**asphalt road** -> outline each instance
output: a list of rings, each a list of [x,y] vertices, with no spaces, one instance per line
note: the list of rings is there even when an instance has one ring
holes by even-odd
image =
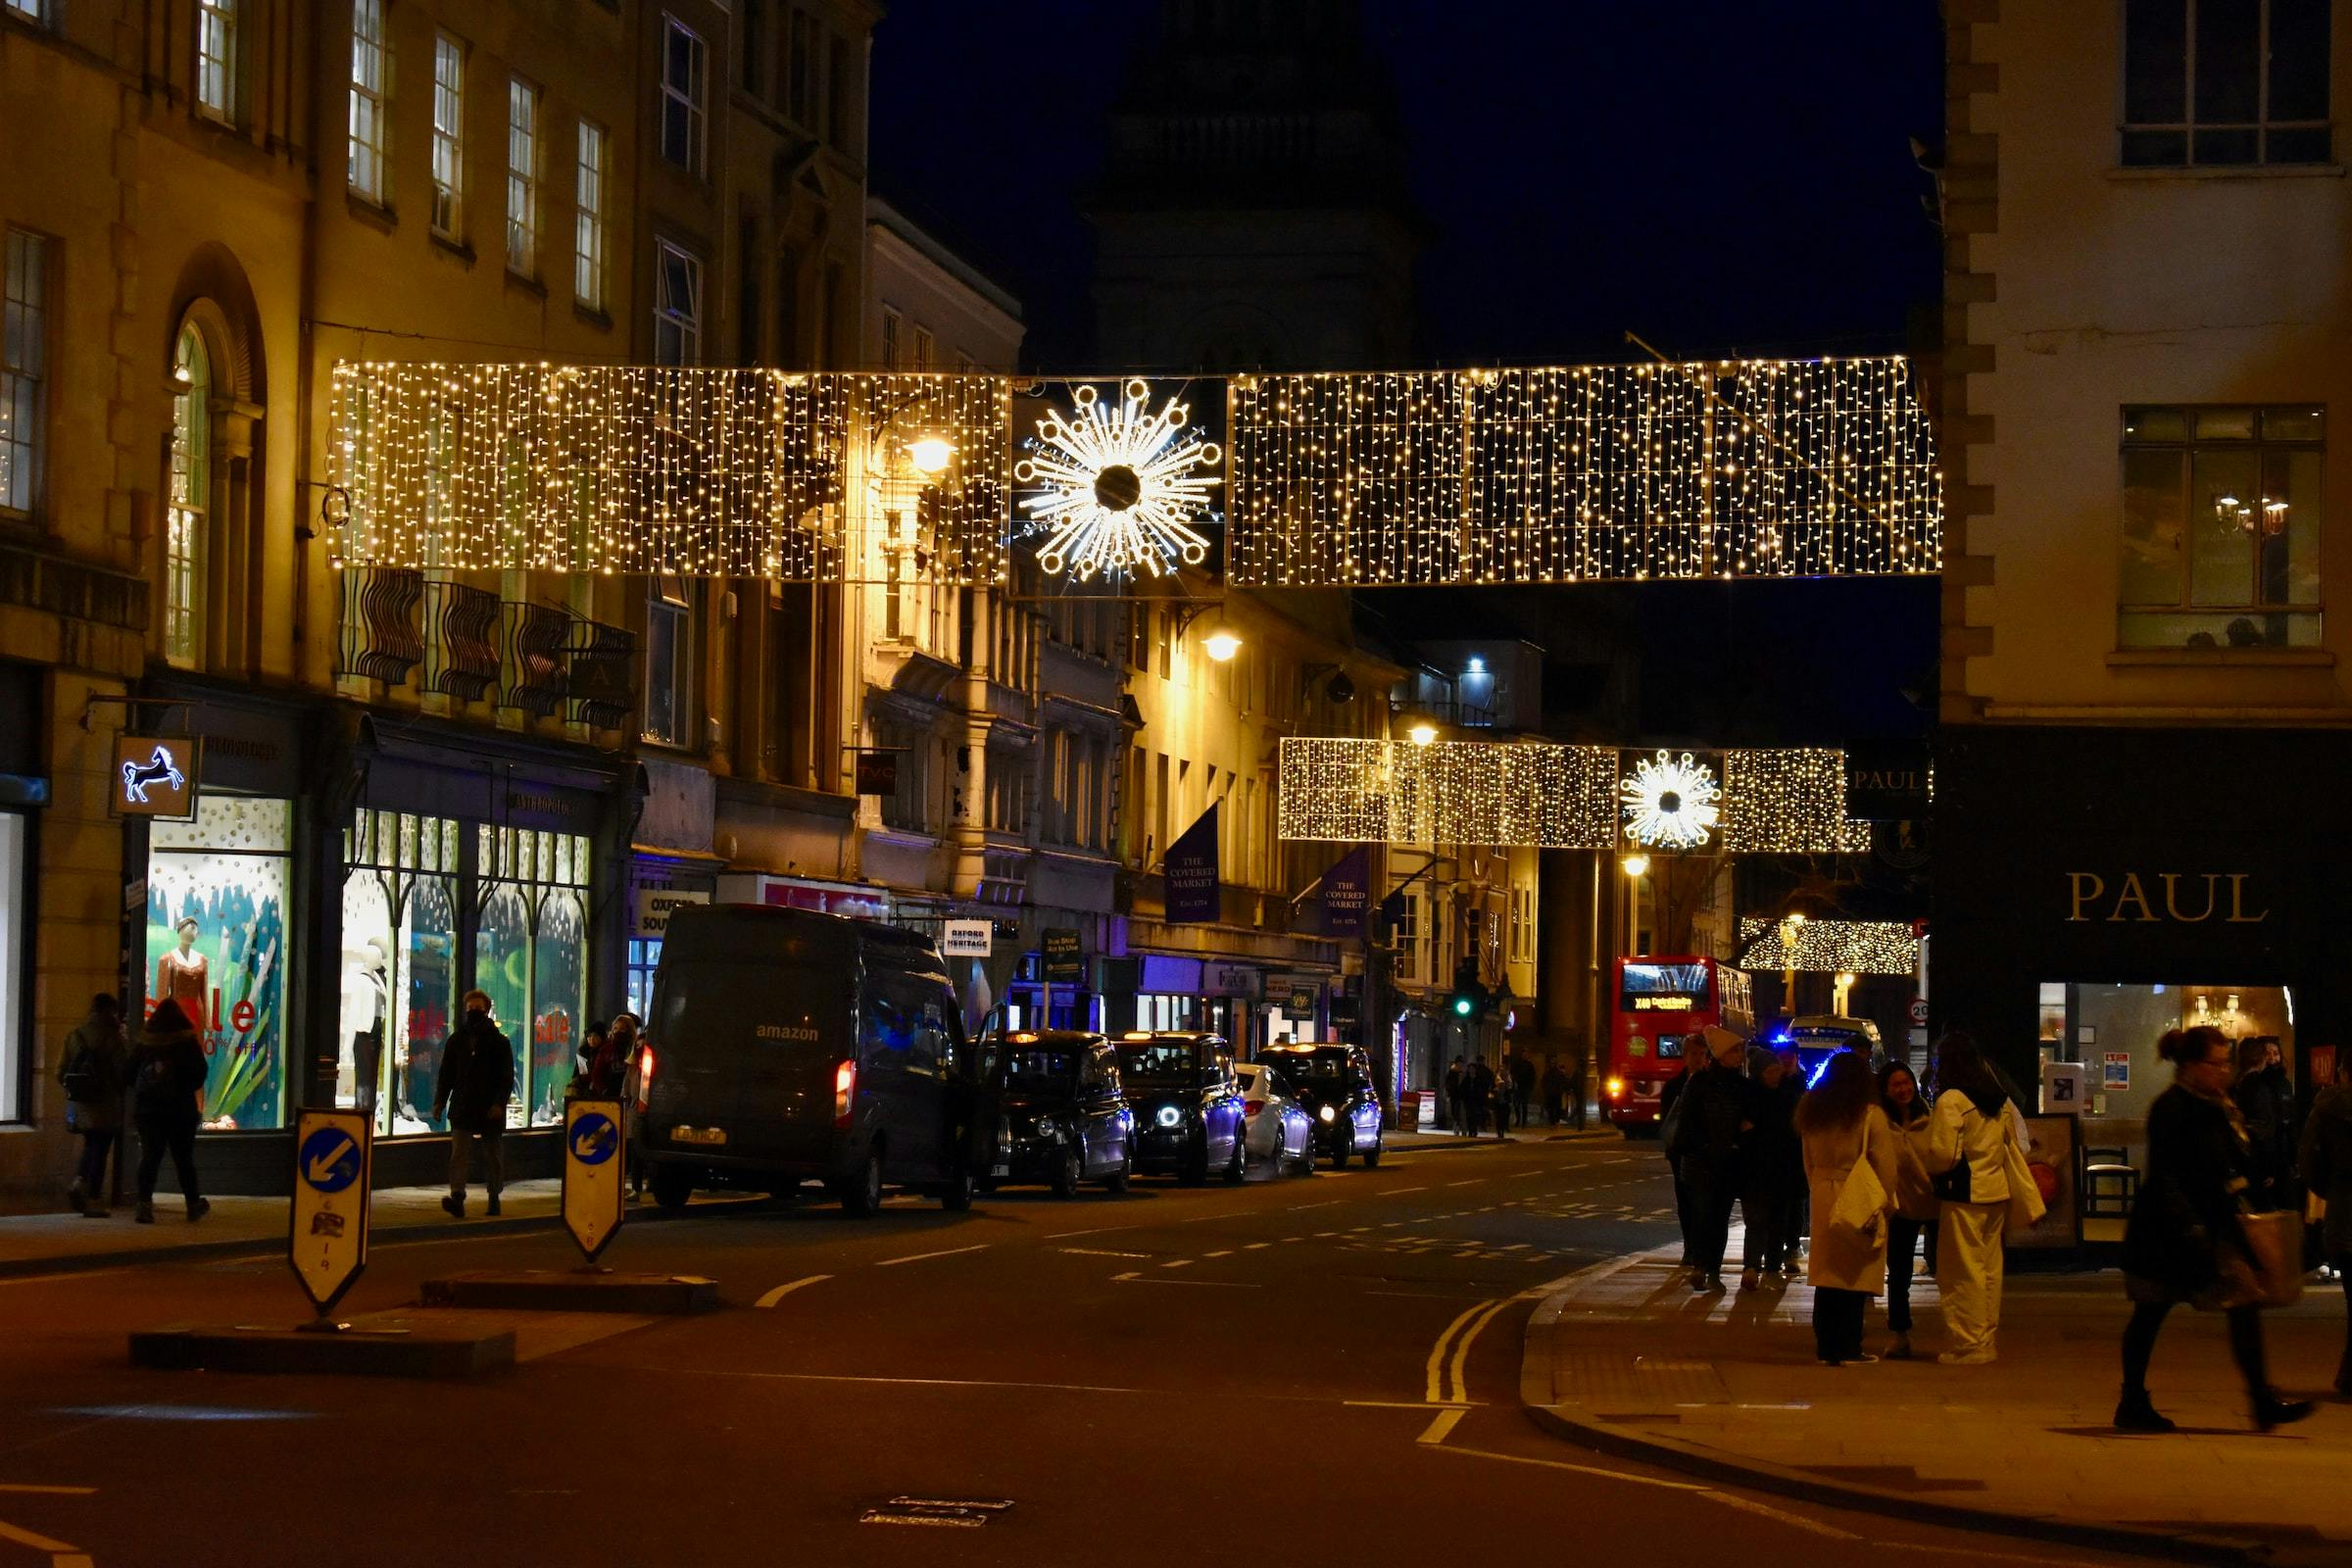
[[[2076,1553],[1745,1494],[1590,1453],[1536,1429],[1516,1399],[1522,1327],[1543,1285],[1672,1233],[1670,1195],[1650,1146],[1523,1143],[1393,1155],[1381,1168],[1190,1190],[1145,1179],[1124,1197],[1005,1190],[963,1216],[906,1199],[860,1224],[826,1203],[763,1207],[625,1230],[606,1259],[618,1268],[705,1273],[722,1281],[725,1309],[694,1319],[550,1329],[514,1372],[475,1384],[140,1372],[125,1363],[124,1333],[168,1321],[294,1322],[303,1303],[278,1257],[0,1282],[0,1568],[201,1564],[991,1564],[1401,1563],[1471,1557],[1657,1564],[1741,1558],[1813,1564],[2097,1561]],[[565,1267],[573,1258],[560,1235],[498,1235],[379,1247],[346,1312],[407,1304],[423,1279],[478,1267]],[[1010,1504],[956,1512],[893,1503]]]

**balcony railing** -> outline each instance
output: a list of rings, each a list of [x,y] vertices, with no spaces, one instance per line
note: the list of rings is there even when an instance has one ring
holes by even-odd
[[[523,710],[540,718],[553,714],[568,694],[568,636],[571,619],[563,610],[534,604],[511,602],[505,604],[506,647],[499,706]]]
[[[635,710],[637,696],[634,682],[636,639],[625,629],[586,619],[571,622],[567,647],[568,718],[593,728],[608,729],[623,726]]]
[[[429,582],[425,588],[425,624],[430,634],[426,649],[424,679],[427,689],[469,703],[481,700],[498,681],[501,663],[499,596],[493,592],[451,582]]]
[[[360,566],[343,571],[338,673],[401,685],[426,655],[418,615],[426,587],[421,571],[406,568]]]

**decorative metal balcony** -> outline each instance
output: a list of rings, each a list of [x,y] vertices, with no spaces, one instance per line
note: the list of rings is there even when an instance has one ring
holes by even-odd
[[[567,639],[571,618],[561,609],[525,603],[505,603],[506,642],[500,707],[522,710],[542,718],[552,714],[568,694]]]
[[[567,647],[568,719],[601,730],[622,727],[636,710],[636,638],[624,628],[588,620],[571,621]]]
[[[417,569],[358,565],[343,571],[338,672],[397,685],[405,682],[426,654],[418,617],[425,587],[423,573]]]
[[[469,703],[481,700],[499,680],[501,668],[500,622],[501,600],[495,592],[449,582],[430,582],[425,586],[425,624],[431,635],[427,641],[424,677],[427,688]]]

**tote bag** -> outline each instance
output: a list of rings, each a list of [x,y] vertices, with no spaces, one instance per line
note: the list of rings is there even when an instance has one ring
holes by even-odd
[[[1867,1158],[1867,1136],[1860,1155],[1844,1180],[1830,1217],[1833,1228],[1852,1233],[1867,1242],[1876,1238],[1887,1206],[1888,1194]]]

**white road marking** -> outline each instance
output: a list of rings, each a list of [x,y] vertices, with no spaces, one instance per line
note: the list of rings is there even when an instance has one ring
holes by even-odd
[[[1190,1266],[1196,1260],[1188,1258],[1181,1258],[1161,1263],[1157,1266],[1163,1269],[1172,1269]]]
[[[0,1521],[0,1540],[11,1541],[33,1549],[55,1555],[78,1553],[77,1547]]]
[[[1210,1250],[1203,1254],[1204,1258],[1212,1258],[1232,1255],[1233,1249]]]
[[[1858,1534],[1785,1511],[1735,1494],[1708,1490],[1701,1494],[1735,1509],[1774,1520],[1784,1524],[1829,1538],[1849,1541],[1862,1540]]]
[[[961,1248],[937,1250],[906,1255],[878,1262],[875,1266],[880,1267],[892,1266],[940,1257],[962,1254],[983,1250],[994,1244],[983,1243]]]
[[[1056,1240],[1102,1234],[1130,1229],[1139,1228],[1141,1222],[1129,1224],[1102,1227],[1058,1233],[1051,1233],[1042,1239],[1049,1240]]]
[[[1167,1278],[1133,1271],[1112,1277],[1112,1283],[1130,1283],[1207,1288],[1258,1290],[1264,1288],[1257,1284],[1239,1282]]]
[[[831,1278],[830,1274],[816,1274],[788,1282],[772,1289],[760,1296],[755,1303],[758,1308],[765,1309],[774,1307],[784,1297],[797,1291]]]
[[[1688,1493],[1707,1493],[1709,1489],[1699,1484],[1676,1481],[1563,1461],[1538,1458],[1481,1449],[1430,1444],[1431,1450],[1452,1455],[1471,1456],[1606,1478],[1615,1481]]]
[[[1462,1186],[1482,1184],[1487,1178],[1472,1178],[1466,1180],[1451,1182],[1445,1184],[1449,1188],[1457,1188]]]
[[[1394,1188],[1387,1190],[1385,1196],[1393,1197],[1429,1190],[1425,1185],[1402,1188]]]
[[[1274,1245],[1263,1241],[1246,1244],[1243,1250],[1262,1250]]]
[[[91,1487],[61,1485],[12,1484],[0,1483],[0,1493],[82,1496],[96,1494],[98,1489]]]
[[[1013,1381],[898,1377],[756,1371],[728,1368],[677,1368],[666,1375],[692,1375],[759,1380],[886,1386],[1023,1390],[1120,1395],[1132,1395],[1148,1392],[1137,1388]]]
[[[1142,1259],[1151,1257],[1151,1253],[1103,1250],[1062,1248],[1055,1250],[1067,1255],[1105,1257],[1112,1257],[1126,1259]]]

